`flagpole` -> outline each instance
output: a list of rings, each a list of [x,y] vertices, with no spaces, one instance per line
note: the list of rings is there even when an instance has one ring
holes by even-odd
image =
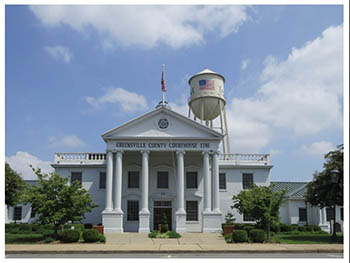
[[[164,106],[165,102],[165,92],[162,88],[162,103]],[[164,76],[165,66],[163,63],[162,68],[162,76],[164,82]]]

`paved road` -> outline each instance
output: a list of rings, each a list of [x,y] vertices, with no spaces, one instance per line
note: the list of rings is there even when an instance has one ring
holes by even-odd
[[[153,253],[143,254],[139,253],[127,254],[92,254],[87,254],[7,254],[5,258],[343,258],[343,253],[191,253],[181,254]]]

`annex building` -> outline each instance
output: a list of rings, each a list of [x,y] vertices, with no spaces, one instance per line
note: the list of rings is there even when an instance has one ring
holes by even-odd
[[[178,232],[220,232],[226,213],[231,211],[232,197],[253,184],[264,186],[270,185],[270,171],[273,167],[267,154],[246,154],[230,153],[223,93],[224,78],[219,74],[207,69],[190,78],[191,94],[190,109],[194,115],[194,119],[182,115],[172,110],[164,100],[153,110],[137,118],[103,133],[102,138],[106,145],[106,151],[102,153],[55,153],[53,165],[57,173],[71,181],[78,180],[89,192],[98,206],[86,215],[85,223],[104,224],[104,232],[137,232],[146,233],[158,228],[164,213],[166,216],[169,228]],[[281,221],[288,224],[316,224],[328,231],[333,210],[320,209],[306,204],[304,198],[306,183],[286,182],[276,182],[275,189],[287,188],[289,201],[280,209]],[[36,219],[31,213],[30,205],[20,205],[9,208],[5,222],[29,222]],[[232,210],[237,223],[253,223],[255,219]],[[221,128],[217,129],[213,128],[212,119],[220,117]],[[340,220],[342,210],[338,208],[336,217]]]

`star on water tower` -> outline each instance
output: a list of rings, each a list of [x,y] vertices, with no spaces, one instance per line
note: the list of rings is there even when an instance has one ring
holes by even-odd
[[[196,74],[190,78],[188,82],[191,89],[190,98],[188,103],[189,107],[189,119],[191,116],[191,110],[194,115],[194,120],[199,119],[201,123],[205,122],[205,125],[211,128],[219,128],[224,136],[223,141],[223,151],[225,154],[230,152],[229,140],[228,133],[226,113],[225,107],[226,103],[224,96],[224,88],[225,78],[221,75],[206,68],[206,69]],[[213,120],[217,118],[220,115],[220,127],[213,127]]]

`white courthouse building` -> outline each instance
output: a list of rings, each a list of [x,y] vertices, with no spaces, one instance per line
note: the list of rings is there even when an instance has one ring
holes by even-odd
[[[87,189],[98,206],[86,215],[85,223],[104,224],[104,232],[137,232],[146,233],[158,228],[165,213],[170,229],[180,232],[220,232],[226,213],[231,210],[232,196],[254,184],[267,187],[270,183],[270,171],[272,167],[268,154],[230,154],[223,91],[224,77],[207,69],[190,78],[191,93],[189,118],[172,110],[164,100],[153,110],[120,126],[103,133],[102,137],[106,144],[106,153],[55,153],[54,161],[52,165],[57,173],[64,177],[81,181],[83,187]],[[281,210],[281,222],[291,224],[317,224],[327,231],[329,225],[326,211],[305,204],[303,194],[294,196],[305,188],[306,183],[276,182],[276,189],[284,187],[288,188],[289,201]],[[29,222],[36,217],[30,215],[30,205],[19,206],[8,209],[7,222]],[[253,219],[234,210],[233,213],[238,223],[254,223]],[[214,129],[212,120],[219,116],[221,127]],[[194,119],[190,118],[191,110],[194,115]],[[337,213],[337,219],[342,218]]]

